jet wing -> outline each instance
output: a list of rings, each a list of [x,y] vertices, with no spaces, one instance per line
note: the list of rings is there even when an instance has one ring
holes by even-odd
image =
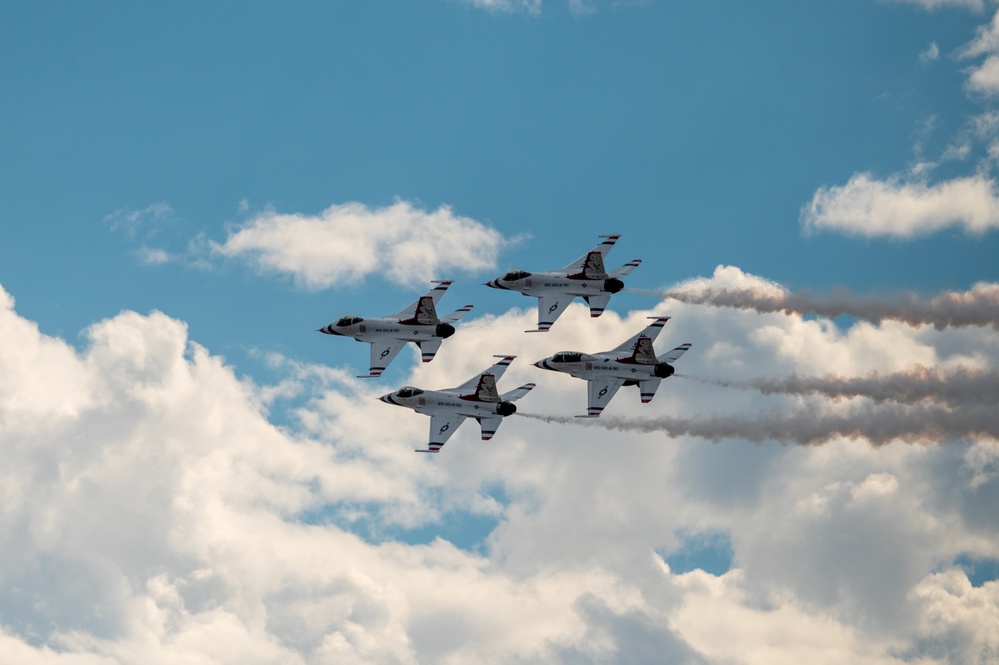
[[[547,294],[538,297],[539,302],[538,317],[538,329],[533,331],[525,331],[528,332],[547,332],[552,325],[572,301],[574,297],[569,294],[558,292]]]
[[[616,377],[604,377],[606,378],[588,380],[588,417],[599,417],[606,406],[623,384],[624,380]]]
[[[650,344],[655,341],[664,326],[671,317],[657,317],[654,322],[646,327],[641,331],[607,353],[620,357],[630,357],[634,356],[637,343],[642,338],[648,338]],[[655,364],[654,355],[649,364]]]
[[[435,306],[444,293],[453,282],[449,281],[440,281],[435,288],[389,318],[396,318],[401,322],[431,324],[439,322]]]
[[[659,361],[664,362],[673,363],[691,347],[691,343],[685,343],[675,348],[658,358]]]
[[[619,238],[619,235],[604,235],[605,240],[593,249],[566,266],[562,271],[569,275],[579,275],[588,279],[602,279],[607,277],[603,259]]]
[[[357,378],[371,378],[380,376],[394,358],[395,358],[406,343],[405,341],[397,339],[386,339],[376,341],[371,343],[369,375],[365,376],[360,376]]]
[[[428,449],[417,449],[416,452],[422,452],[437,453],[467,417],[455,413],[431,414],[430,429],[430,439],[428,445]]]

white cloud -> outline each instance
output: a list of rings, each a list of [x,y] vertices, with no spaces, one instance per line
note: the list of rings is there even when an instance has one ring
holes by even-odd
[[[479,441],[474,421],[465,425],[434,459],[410,452],[427,440],[427,418],[373,399],[393,387],[356,381],[348,369],[311,367],[275,358],[275,368],[288,366],[286,385],[273,389],[240,379],[214,355],[188,340],[185,324],[160,314],[125,313],[90,327],[80,352],[16,314],[12,297],[0,292],[0,622],[0,649],[26,663],[325,662],[830,662],[945,662],[946,650],[967,655],[994,647],[993,619],[999,608],[992,586],[972,588],[950,563],[961,553],[999,558],[994,447],[986,443],[925,446],[836,441],[815,448],[618,433],[510,418],[492,442]],[[454,386],[489,364],[494,352],[520,355],[501,384],[539,383],[517,406],[537,412],[579,413],[586,396],[583,382],[533,368],[530,363],[559,349],[603,350],[632,335],[654,312],[674,315],[659,344],[694,342],[677,367],[690,376],[748,377],[802,370],[850,375],[965,359],[995,367],[999,350],[994,330],[920,330],[897,324],[858,324],[842,331],[826,320],[661,302],[652,310],[590,318],[584,305],[572,305],[552,333],[530,336],[533,308],[465,322],[434,363],[416,365],[404,382],[428,388]],[[676,377],[665,382],[653,403],[641,405],[634,388],[624,387],[608,409],[618,417],[731,413],[807,405],[818,414],[839,407],[825,398],[766,397],[749,391],[730,391]],[[724,533],[731,543],[735,568],[720,579],[699,571],[677,576],[656,555],[682,546],[678,533]],[[462,550],[443,540],[410,545],[397,535],[414,526],[448,525],[469,514],[498,520],[480,554]],[[273,426],[260,408],[294,395],[316,395],[298,407],[299,425]],[[734,268],[717,277],[726,284],[766,282]],[[342,340],[344,356],[365,363],[367,350]]]
[[[935,41],[930,43],[926,50],[920,54],[919,59],[923,62],[930,62],[938,59],[940,53],[939,48]]]
[[[157,226],[173,218],[175,212],[166,202],[157,202],[139,210],[120,209],[104,217],[104,222],[110,225],[112,230],[123,232],[129,239],[135,239],[141,229],[145,231],[144,235],[152,235],[156,233]]]
[[[542,0],[456,0],[459,2],[492,12],[503,13],[522,11],[531,14],[540,14],[542,6]]]
[[[893,0],[896,2],[906,4],[912,4],[917,5],[927,10],[935,10],[948,7],[964,8],[976,11],[980,11],[984,9],[984,0]]]
[[[951,180],[932,185],[920,180],[909,181],[898,176],[879,181],[866,173],[859,173],[850,178],[845,186],[821,187],[801,210],[801,221],[806,231],[833,230],[855,235],[909,238],[956,226],[968,233],[979,234],[999,227],[999,191],[994,180],[981,174]]]
[[[423,211],[406,202],[401,201],[387,207],[371,209],[357,202],[331,206],[317,216],[264,212],[231,232],[225,242],[213,245],[213,251],[224,256],[245,258],[261,270],[291,275],[303,287],[315,289],[355,282],[375,272],[384,273],[387,278],[403,284],[450,277],[453,271],[475,272],[495,268],[497,255],[504,239],[498,232],[470,218],[457,216],[445,205],[432,212]]]
[[[965,59],[986,56],[978,66],[971,67],[967,85],[971,91],[988,95],[999,93],[999,12],[997,12],[989,25],[979,28],[976,38],[962,49],[959,56]]]

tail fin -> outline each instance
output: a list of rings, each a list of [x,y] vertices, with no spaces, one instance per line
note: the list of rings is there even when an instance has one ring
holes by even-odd
[[[485,373],[480,376],[475,392],[471,398],[478,401],[487,402],[499,402],[500,400],[496,385],[496,380],[493,374]]]

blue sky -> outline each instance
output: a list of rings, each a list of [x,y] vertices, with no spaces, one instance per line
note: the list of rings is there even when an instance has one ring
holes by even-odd
[[[583,404],[584,384],[564,377],[538,377],[529,363],[566,347],[597,352],[620,344],[649,313],[674,315],[661,344],[693,342],[684,370],[694,377],[738,381],[761,377],[890,374],[921,364],[994,373],[999,353],[994,326],[942,329],[679,304],[639,293],[618,294],[600,321],[571,310],[548,335],[520,336],[535,301],[481,285],[509,268],[556,269],[595,245],[600,234],[622,234],[607,265],[643,258],[627,286],[652,291],[703,276],[716,286],[877,295],[914,291],[925,297],[999,281],[999,137],[996,6],[991,0],[780,2],[484,2],[423,0],[414,2],[190,3],[0,2],[0,286],[12,299],[0,362],[0,447],[50,504],[8,478],[12,509],[0,539],[9,542],[36,517],[32,504],[73,524],[65,551],[41,538],[27,552],[53,564],[25,583],[21,564],[0,565],[0,648],[46,664],[69,652],[132,662],[134,626],[65,609],[50,616],[23,598],[57,598],[64,608],[104,601],[123,617],[140,600],[204,627],[225,607],[265,662],[315,662],[349,653],[360,662],[459,661],[489,652],[520,629],[505,611],[560,617],[499,660],[622,662],[633,634],[636,661],[661,640],[688,662],[761,662],[773,654],[752,639],[753,626],[786,624],[842,647],[825,662],[939,660],[931,645],[943,641],[960,654],[999,653],[996,626],[972,608],[999,604],[999,584],[976,575],[947,615],[935,590],[963,583],[961,561],[995,570],[999,525],[988,509],[999,493],[995,436],[945,438],[926,446],[839,437],[805,448],[782,442],[637,434],[516,420],[485,449],[468,426],[433,460],[411,458],[426,433],[426,418],[386,410],[370,398],[408,382],[435,388],[459,384],[503,352],[523,356],[506,381],[538,380],[523,409],[567,416]],[[476,306],[428,367],[405,352],[377,383],[352,379],[367,369],[368,347],[314,332],[343,314],[387,315],[424,293],[431,278],[456,280],[438,307]],[[225,540],[155,558],[138,542],[102,550],[106,527],[137,491],[128,479],[157,473],[156,458],[169,472],[151,496],[150,540],[203,530],[178,511],[196,478],[221,516],[210,528],[280,533],[298,548],[261,563],[229,560]],[[624,419],[791,413],[891,415],[876,405],[798,394],[773,396],[674,379],[644,408],[623,388],[612,415]],[[494,613],[473,616],[466,640],[434,641],[408,615],[422,602],[442,603],[460,617],[468,571],[478,571],[483,596],[501,596]],[[287,587],[260,593],[271,623],[259,630],[240,574],[270,579],[308,550],[344,553],[344,584],[288,573]],[[290,618],[330,609],[346,588],[389,624],[356,616],[296,631]],[[181,628],[153,639],[165,657],[200,653],[197,641]],[[443,228],[456,230],[415,268],[403,249]],[[38,460],[72,445],[86,448],[55,481]],[[99,581],[67,596],[47,585],[73,569]],[[712,644],[711,614],[730,617],[732,653]],[[433,593],[405,573],[418,560],[426,564]],[[778,647],[787,657],[815,657],[790,639]],[[342,243],[320,244],[321,229],[341,229]],[[908,551],[896,577],[885,574],[896,551]],[[77,494],[93,478],[105,478],[104,490]],[[961,616],[934,634],[934,616]],[[525,583],[541,589],[531,601],[517,594]],[[106,560],[107,578],[87,567]]]

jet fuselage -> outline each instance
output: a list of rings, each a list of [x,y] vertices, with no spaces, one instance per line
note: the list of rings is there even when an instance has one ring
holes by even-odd
[[[424,324],[416,323],[402,323],[395,319],[387,318],[374,318],[344,317],[339,321],[328,325],[320,329],[322,333],[351,337],[360,342],[371,342],[383,339],[397,339],[405,341],[424,341],[434,339],[445,339],[454,334],[455,328],[449,323]],[[345,321],[343,325],[339,325],[341,321]]]
[[[618,293],[624,286],[622,281],[616,278],[593,279],[580,276],[568,276],[563,273],[552,272],[528,273],[521,271],[512,271],[501,277],[487,282],[488,287],[516,291],[528,296],[538,297],[546,293],[557,292],[573,297],[578,296],[583,297]]]
[[[510,401],[487,402],[476,399],[473,395],[463,396],[444,391],[425,391],[411,387],[404,387],[394,392],[381,396],[380,400],[387,403],[408,408],[425,415],[448,413],[471,417],[480,417],[492,415],[507,416],[516,412],[516,406]]]
[[[649,378],[665,378],[673,374],[673,366],[667,363],[644,364],[635,362],[628,359],[624,360],[601,354],[588,354],[573,352],[561,352],[533,364],[539,368],[566,373],[574,377],[588,380],[611,376],[623,379],[626,383]]]

